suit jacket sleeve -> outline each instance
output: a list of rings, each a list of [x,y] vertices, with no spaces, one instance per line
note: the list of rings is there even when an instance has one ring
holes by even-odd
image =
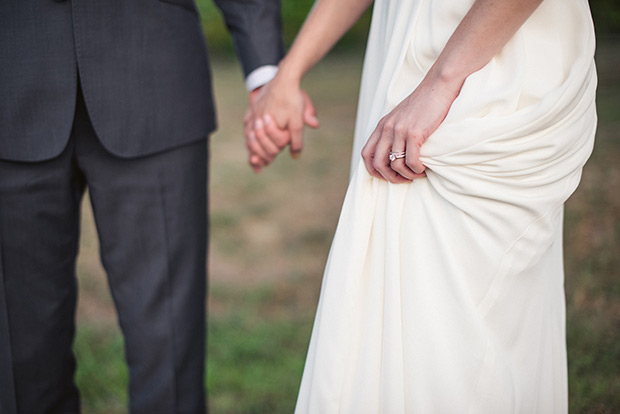
[[[281,11],[280,0],[213,0],[222,12],[227,26],[232,36],[235,50],[240,60],[246,77],[255,69],[267,65],[277,65],[284,53],[284,46],[282,38]]]

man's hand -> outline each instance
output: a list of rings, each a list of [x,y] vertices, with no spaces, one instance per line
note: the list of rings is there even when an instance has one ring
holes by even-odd
[[[315,109],[308,95],[298,87],[298,83],[285,80],[277,76],[269,83],[251,92],[249,99],[250,106],[244,118],[246,144],[249,151],[249,162],[253,169],[257,172],[272,162],[280,151],[289,144],[292,158],[298,158],[303,147],[303,136],[304,124],[316,129],[319,124],[315,114]]]

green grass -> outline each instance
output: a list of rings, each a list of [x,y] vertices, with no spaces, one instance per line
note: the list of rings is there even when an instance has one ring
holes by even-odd
[[[276,300],[273,292],[267,294],[258,290],[258,296],[262,296],[258,301],[255,293],[247,293],[248,302],[225,316],[211,318],[208,331],[209,344],[208,349],[209,358],[207,383],[210,396],[210,407],[214,413],[230,414],[255,413],[291,413],[294,407],[297,391],[301,377],[306,349],[311,327],[309,315],[301,317],[268,318],[256,310],[263,304]]]
[[[618,190],[620,186],[620,74],[617,69],[620,65],[620,49],[617,44],[600,42],[597,53],[597,62],[600,81],[597,98],[599,125],[594,152],[584,170],[583,180],[577,192],[567,203],[565,226],[565,253],[567,308],[567,339],[569,370],[570,407],[572,413],[609,414],[620,412],[620,194]]]
[[[75,343],[75,352],[78,362],[78,367],[76,375],[76,381],[80,390],[83,403],[84,413],[101,414],[121,413],[126,411],[127,399],[128,370],[124,362],[123,340],[117,329],[105,328],[83,324],[78,327]]]
[[[618,375],[620,367],[620,343],[617,322],[608,319],[604,312],[600,313],[583,314],[576,311],[571,311],[568,316],[567,335],[569,366],[569,374],[570,408],[572,413],[610,414],[620,412],[620,379]]]

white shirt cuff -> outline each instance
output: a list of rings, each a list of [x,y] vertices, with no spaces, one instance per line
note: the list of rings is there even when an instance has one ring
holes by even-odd
[[[274,78],[278,70],[278,67],[274,65],[266,65],[258,68],[252,71],[245,79],[246,89],[250,92],[255,89],[266,84]]]

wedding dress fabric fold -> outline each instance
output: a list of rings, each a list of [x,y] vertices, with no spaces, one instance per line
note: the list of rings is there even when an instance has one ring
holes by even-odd
[[[562,244],[563,204],[579,184],[582,168],[591,153],[596,125],[595,99],[594,32],[586,0],[545,0],[509,42],[483,69],[469,76],[445,120],[422,147],[422,160],[428,168],[427,177],[408,184],[393,184],[370,177],[360,158],[361,149],[381,118],[417,87],[474,0],[377,0],[374,9],[362,80],[352,160],[352,176],[327,264],[296,410],[296,414],[433,413],[564,413],[568,412]]]

